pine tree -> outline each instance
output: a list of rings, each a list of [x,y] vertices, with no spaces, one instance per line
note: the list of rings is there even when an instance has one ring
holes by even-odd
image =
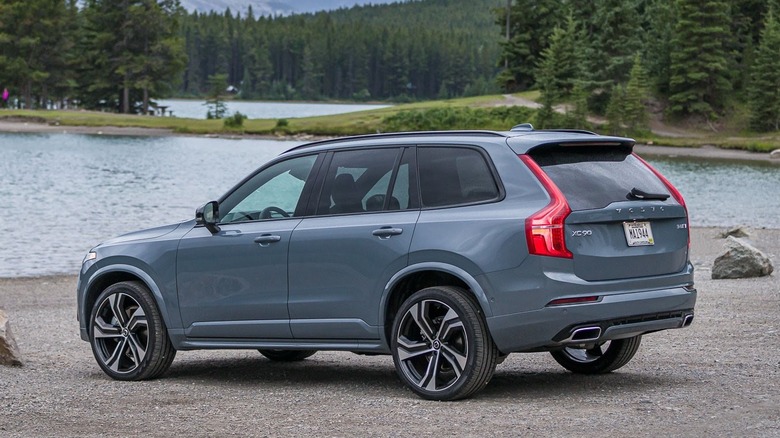
[[[670,71],[670,112],[675,115],[697,115],[712,119],[724,108],[727,94],[731,89],[729,74],[730,55],[725,48],[725,42],[729,39],[730,11],[729,1],[723,0],[677,0],[676,6],[678,15],[674,31]]]
[[[51,89],[59,84],[61,78],[58,74],[52,75],[63,70],[69,43],[64,32],[67,13],[65,0],[5,0],[0,3],[0,75],[3,79],[3,88],[9,88],[12,94],[24,101],[25,107],[29,109],[36,106],[34,100],[45,101]]]
[[[223,96],[228,85],[227,74],[215,74],[208,77],[209,87],[209,94],[205,104],[208,108],[207,113],[207,119],[222,119],[227,112],[227,108],[223,98]]]
[[[751,73],[751,86],[749,92],[749,106],[751,110],[750,124],[752,128],[759,131],[780,130],[780,59],[778,55],[780,51],[780,24],[775,11],[771,11],[765,18],[764,26]]]
[[[149,99],[161,94],[176,81],[185,63],[183,42],[179,36],[177,25],[181,12],[179,0],[87,0],[82,10],[84,25],[77,49],[82,53],[79,74],[82,81],[78,95],[86,107],[98,107],[102,105],[127,113],[138,110],[145,111]],[[143,108],[135,108],[135,102],[141,101]]]
[[[543,51],[549,44],[549,39],[552,34],[553,29],[563,21],[564,9],[562,0],[515,0],[511,6],[509,16],[509,39],[502,42],[501,64],[506,67],[497,80],[504,89],[510,92],[527,89],[535,84],[536,72]],[[507,14],[505,7],[498,10],[496,23],[502,27],[502,34],[505,35]]]
[[[643,47],[643,59],[654,89],[662,96],[667,96],[669,92],[672,41],[675,13],[675,3],[668,0],[651,0],[648,5],[644,14],[647,20],[646,42]]]
[[[582,81],[577,81],[572,92],[573,104],[573,110],[568,114],[571,123],[571,127],[579,129],[585,129],[589,127],[588,118],[588,100],[589,92]]]
[[[621,85],[615,85],[610,92],[610,98],[606,110],[607,123],[606,128],[609,133],[615,135],[625,135],[624,120],[624,116],[625,88]]]
[[[553,101],[569,97],[573,90],[577,81],[581,79],[582,71],[578,42],[579,36],[576,23],[571,13],[567,19],[565,28],[555,27],[550,38],[550,45],[542,52],[542,59],[538,67],[537,81],[543,95]]]
[[[628,78],[634,56],[641,47],[642,43],[640,36],[641,19],[639,14],[637,0],[596,0],[596,8],[592,18],[594,29],[593,40],[588,55],[588,68],[591,74],[591,79],[599,86],[608,88],[615,84],[625,82]]]
[[[647,129],[648,117],[646,103],[648,96],[648,87],[646,74],[642,64],[642,59],[641,55],[637,54],[634,59],[628,82],[625,88],[625,93],[622,100],[622,117],[623,121],[629,130],[633,131]]]

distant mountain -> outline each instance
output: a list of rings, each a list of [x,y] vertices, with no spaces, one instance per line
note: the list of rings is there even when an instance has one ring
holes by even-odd
[[[285,15],[314,12],[326,10],[334,10],[340,8],[347,8],[357,5],[395,3],[400,0],[248,0],[181,0],[182,6],[188,11],[207,12],[211,11],[222,12],[229,8],[233,12],[240,12],[243,16],[251,5],[254,16]]]

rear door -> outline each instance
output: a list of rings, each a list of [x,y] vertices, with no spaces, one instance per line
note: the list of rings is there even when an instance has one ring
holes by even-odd
[[[581,278],[592,281],[671,274],[683,270],[688,258],[688,226],[686,209],[674,197],[667,186],[628,147],[584,146],[551,147],[529,152],[532,157],[563,192],[572,211],[565,223],[567,248],[572,252],[575,265],[575,273]]]
[[[407,265],[409,248],[419,214],[413,148],[393,147],[338,151],[333,154],[324,174],[314,216],[304,218],[293,232],[289,252],[289,302],[290,326],[294,337],[298,339],[379,339],[379,303],[385,286],[392,276]]]

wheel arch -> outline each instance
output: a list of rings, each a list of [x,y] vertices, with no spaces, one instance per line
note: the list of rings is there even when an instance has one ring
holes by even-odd
[[[85,287],[84,298],[81,309],[81,314],[84,316],[81,324],[82,331],[82,335],[88,335],[89,325],[89,318],[94,304],[101,292],[111,285],[124,281],[138,281],[144,284],[151,292],[165,324],[170,329],[173,325],[173,317],[169,314],[167,304],[157,283],[149,274],[137,267],[130,265],[110,265],[95,272],[89,279]]]
[[[380,307],[380,318],[383,328],[381,332],[383,344],[389,349],[391,336],[389,332],[392,328],[392,323],[403,302],[415,292],[427,287],[440,286],[453,286],[460,287],[470,292],[478,303],[485,317],[492,316],[492,311],[485,291],[471,274],[459,267],[443,263],[431,262],[409,266],[394,275],[388,282],[385,287]]]

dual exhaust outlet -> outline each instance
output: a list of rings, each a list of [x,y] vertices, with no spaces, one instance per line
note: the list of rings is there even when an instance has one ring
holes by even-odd
[[[601,338],[603,331],[600,326],[586,326],[574,329],[568,337],[559,342],[562,344],[584,344],[597,341]],[[679,328],[684,328],[689,326],[693,323],[694,315],[691,313],[683,315],[681,324],[680,324]]]

